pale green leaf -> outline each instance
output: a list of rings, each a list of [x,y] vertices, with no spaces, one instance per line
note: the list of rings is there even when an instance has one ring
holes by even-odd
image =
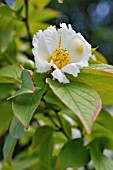
[[[113,104],[113,66],[105,64],[93,64],[86,68],[82,69],[80,74],[79,75],[76,79],[77,80],[78,80],[88,85],[97,91],[100,96],[102,100],[103,105],[108,105]],[[73,79],[75,78],[71,77],[72,80],[75,80]]]
[[[92,125],[94,121],[98,115],[101,108],[101,101],[99,95],[92,89],[88,86],[82,83],[75,81],[77,82],[71,82],[68,84],[64,84],[57,82],[59,81],[50,80],[52,79],[47,79],[47,82],[52,90],[53,90],[54,94],[58,96],[63,103],[71,110],[76,114],[83,124],[88,134],[89,133],[90,133]]]

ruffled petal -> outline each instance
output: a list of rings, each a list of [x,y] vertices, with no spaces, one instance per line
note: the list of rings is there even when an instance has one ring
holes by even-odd
[[[72,38],[74,38],[72,37],[76,35],[76,33],[72,28],[70,24],[69,23],[68,28],[65,23],[63,23],[59,25],[62,27],[59,29],[58,30],[59,36],[61,40],[61,48],[63,49],[67,48],[69,44],[71,41]]]
[[[33,37],[32,45],[35,47],[37,47],[40,36],[42,34],[42,30],[39,30]]]
[[[69,53],[71,58],[70,63],[78,63],[76,64],[81,65],[81,68],[86,66],[88,65],[88,61],[91,55],[91,46],[84,38],[80,33],[77,33],[75,37],[72,39],[72,43],[70,43],[70,45],[68,47]]]
[[[70,63],[72,64],[69,64],[65,66],[61,69],[61,71],[66,73],[71,74],[75,77],[79,76],[78,75],[79,72],[80,74],[80,71],[76,64],[74,63]]]
[[[45,41],[46,43],[47,49],[48,47],[49,55],[51,56],[53,52],[54,51],[55,51],[57,47],[58,49],[59,40],[59,36],[57,30],[56,32],[56,27],[55,26],[51,26],[49,27],[43,32]]]
[[[37,57],[38,56],[41,60],[48,61],[49,57],[50,57],[49,54],[46,44],[44,38],[43,33],[44,32],[40,31],[38,32],[36,33],[38,34],[34,35],[33,40],[33,45],[35,49],[36,52],[37,50],[37,55],[35,52],[35,57]]]
[[[58,69],[56,69],[51,73],[53,77],[57,79],[60,83],[69,83],[69,81],[63,73],[57,68]]]
[[[38,74],[39,73],[43,73],[48,71],[48,69],[49,71],[51,67],[50,63],[46,62],[48,61],[41,60],[39,56],[38,55],[37,49],[35,48],[34,47],[32,51],[35,57],[34,59],[35,59],[36,66]]]

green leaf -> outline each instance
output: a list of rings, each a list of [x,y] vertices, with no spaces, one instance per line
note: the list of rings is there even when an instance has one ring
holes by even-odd
[[[0,34],[1,40],[0,47],[0,51],[4,52],[7,48],[9,44],[13,41],[14,33],[15,35],[15,30],[14,30],[16,25],[14,24],[16,24],[15,20],[11,19],[13,18],[7,17],[3,14],[2,17],[0,15]],[[8,28],[8,32],[7,30]],[[9,15],[10,17],[10,14]]]
[[[102,110],[99,115],[94,124],[92,128],[92,132],[90,137],[93,139],[101,137],[106,137],[112,140],[113,140],[113,116],[108,113],[107,111],[103,110]]]
[[[53,90],[54,94],[58,96],[63,103],[71,110],[76,114],[83,124],[88,134],[91,130],[91,127],[94,121],[98,115],[101,108],[101,101],[99,95],[92,89],[88,86],[82,83],[76,81],[72,81],[68,84],[64,84],[57,82],[59,81],[50,80],[52,79],[47,79],[47,82],[52,90]]]
[[[97,61],[101,61],[99,62],[106,64],[108,63],[106,59],[100,52],[96,51],[93,52],[93,53],[96,57]]]
[[[34,72],[33,74],[33,78],[34,82],[37,87],[42,88],[44,87],[44,82],[43,81],[40,73]]]
[[[91,157],[94,164],[96,170],[112,170],[113,168],[113,160],[110,158],[109,158],[102,154],[98,144],[95,140],[90,146]]]
[[[58,156],[57,165],[56,164],[56,169],[63,170],[66,168],[78,168],[86,165],[90,160],[89,150],[83,145],[83,140],[78,138],[79,139],[75,139],[71,140],[64,145],[61,150]]]
[[[50,1],[51,0],[40,0],[42,1],[38,0],[32,0],[32,3],[37,6],[38,6],[39,9],[43,9]]]
[[[26,129],[28,129],[29,124],[34,112],[35,112],[35,111],[39,104],[42,96],[45,90],[45,88],[41,89],[39,89],[37,88],[33,94],[31,93],[24,94],[17,96],[13,99],[12,106],[13,111],[15,115]]]
[[[39,127],[35,133],[34,135],[33,142],[33,148],[37,149],[38,155],[39,153],[39,158],[40,164],[43,168],[44,167],[49,170],[50,168],[51,170],[51,163],[52,155],[53,139],[52,141],[53,129],[49,126],[42,126],[44,127]]]
[[[11,160],[14,148],[16,144],[17,140],[12,137],[13,136],[8,135],[6,139],[5,144],[3,150],[4,159],[9,163],[11,162]]]
[[[13,98],[20,95],[27,93],[34,93],[34,89],[35,91],[33,83],[32,78],[28,70],[23,70],[22,75],[22,87],[18,90],[16,94],[8,98],[9,99]]]
[[[12,107],[11,109],[11,104],[7,102],[0,102],[0,134],[4,133],[4,131],[6,131],[11,120],[13,116]]]
[[[23,126],[14,115],[12,122],[11,123],[10,129],[9,132],[10,130],[10,135],[14,138],[21,138],[25,137],[24,131],[24,127]]]
[[[50,103],[61,107],[62,109],[64,106],[57,96],[53,93],[53,91],[49,89],[45,95],[44,94],[44,99],[45,101]]]
[[[15,88],[13,84],[7,84],[1,83],[0,86],[0,100],[5,99],[8,97]]]
[[[84,83],[88,85],[98,92],[98,93],[100,96],[102,100],[103,105],[108,105],[113,104],[113,66],[105,64],[93,64],[95,65],[90,65],[89,67],[82,69],[80,74],[79,75],[76,79],[78,81],[79,79],[79,81]],[[70,79],[74,80],[73,77],[69,76],[70,78]]]
[[[31,156],[27,155],[26,154],[26,158],[25,156],[22,160],[15,161],[12,166],[13,168],[13,170],[20,170],[27,169],[31,167],[37,163],[38,161],[37,157],[36,156],[36,155]]]
[[[20,79],[21,81],[21,76],[22,70],[20,69],[21,68],[16,65],[10,65],[12,66],[8,66],[4,68],[0,69],[0,83],[19,83],[20,84],[21,83]]]

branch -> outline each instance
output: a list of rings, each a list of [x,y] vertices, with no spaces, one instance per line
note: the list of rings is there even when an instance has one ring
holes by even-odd
[[[44,116],[48,117],[53,124],[57,129],[56,131],[59,131],[63,133],[68,140],[70,139],[68,135],[66,133],[64,129],[61,121],[59,117],[59,115],[57,118],[59,122],[60,126],[58,125],[50,115],[51,114],[45,113]]]
[[[25,0],[25,17],[23,21],[24,21],[26,27],[29,40],[31,47],[32,49],[32,39],[29,26],[29,21],[28,23],[29,19],[28,16],[29,18],[28,13],[28,0]]]
[[[61,130],[68,140],[70,140],[70,138],[65,131],[61,120],[59,114],[58,116],[58,112],[56,112],[56,116],[60,124],[61,128]]]

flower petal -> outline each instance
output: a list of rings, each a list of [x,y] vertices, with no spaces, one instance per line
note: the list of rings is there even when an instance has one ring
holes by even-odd
[[[69,81],[63,73],[57,68],[58,69],[56,69],[51,73],[53,77],[57,79],[60,83],[69,83]]]
[[[47,49],[48,47],[49,55],[51,56],[53,51],[57,50],[55,49],[58,48],[59,40],[59,36],[57,30],[56,32],[56,27],[55,26],[51,26],[49,27],[43,32],[45,41],[46,43]]]
[[[36,47],[36,50],[34,50],[38,52],[37,53],[35,52],[35,57],[37,57],[37,56],[42,60],[48,61],[49,57],[50,57],[49,54],[46,44],[44,38],[43,33],[44,32],[40,31],[39,32],[38,31],[36,35],[34,35],[33,40],[33,45],[35,49]]]
[[[81,68],[86,66],[88,65],[88,61],[91,55],[91,46],[84,38],[80,33],[77,33],[75,37],[72,39],[72,44],[71,42],[68,48],[69,52],[71,58],[70,63],[78,63],[76,64],[81,65]]]
[[[70,24],[69,23],[68,28],[65,23],[63,23],[59,25],[62,27],[59,29],[58,28],[59,37],[61,37],[61,48],[63,49],[67,48],[69,44],[71,41],[72,38],[74,38],[72,37],[76,35],[76,33],[72,28]]]
[[[33,51],[33,55],[36,57],[34,58],[35,60],[37,71],[37,72],[41,73],[48,72],[46,71],[50,70],[51,65],[49,65],[51,64],[46,61],[43,60],[42,61],[38,55],[37,49],[35,48],[33,48],[32,53]]]
[[[80,71],[76,64],[74,63],[70,63],[72,64],[69,64],[65,66],[61,69],[61,71],[66,73],[71,74],[75,77],[79,76],[78,75],[79,72],[80,74]]]

